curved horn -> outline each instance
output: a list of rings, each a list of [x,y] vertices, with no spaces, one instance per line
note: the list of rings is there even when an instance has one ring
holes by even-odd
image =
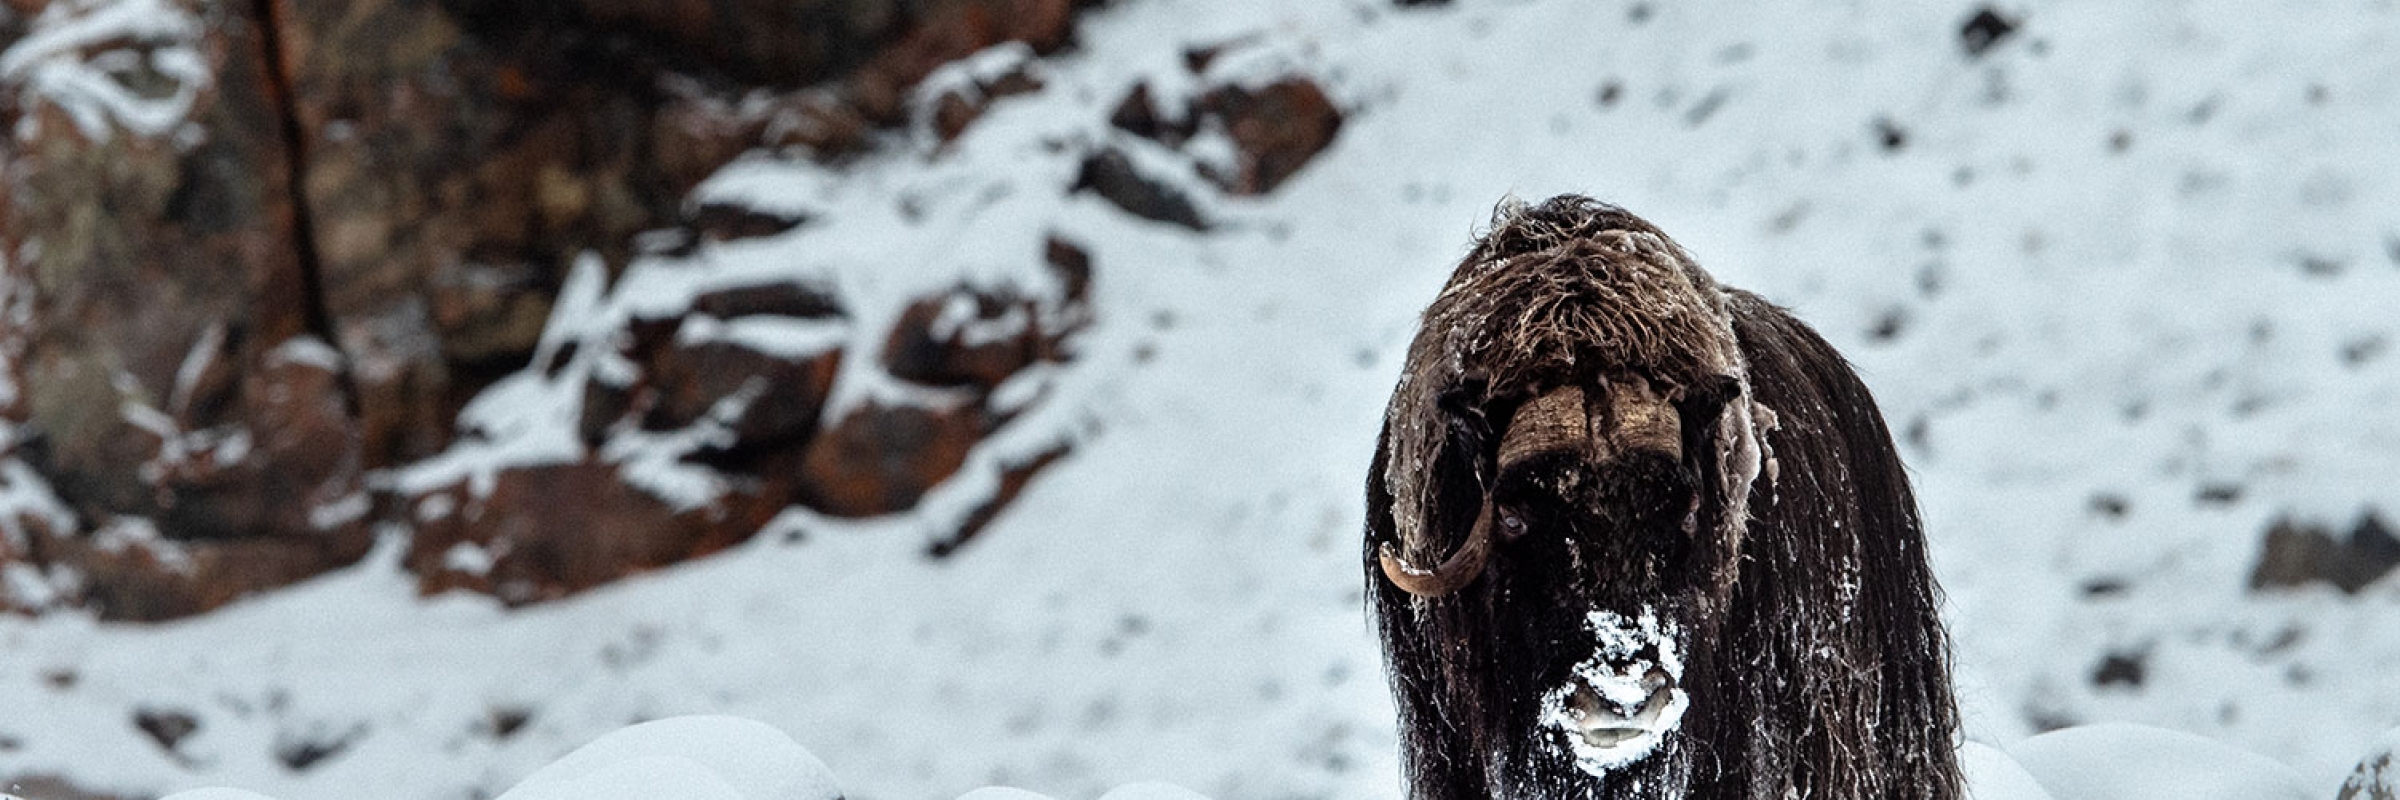
[[[1567,385],[1536,398],[1518,409],[1500,443],[1498,457],[1501,470],[1530,456],[1562,449],[1587,449],[1591,434],[1582,389]],[[1488,484],[1481,505],[1466,541],[1440,565],[1427,569],[1410,564],[1390,542],[1382,545],[1378,555],[1384,573],[1395,585],[1417,597],[1443,597],[1473,583],[1483,572],[1492,550],[1493,505]]]
[[[1410,594],[1428,598],[1446,596],[1470,584],[1481,575],[1491,550],[1492,505],[1488,497],[1483,503],[1467,539],[1456,552],[1438,566],[1430,569],[1419,568],[1409,564],[1397,552],[1392,543],[1387,542],[1382,545],[1379,554],[1381,567],[1386,576],[1397,586]]]
[[[1612,457],[1635,452],[1659,452],[1676,461],[1682,458],[1682,415],[1669,397],[1656,390],[1649,381],[1638,375],[1625,375],[1611,382],[1610,400],[1613,429],[1605,437],[1595,436],[1597,441],[1605,442],[1603,457]]]
[[[1594,438],[1583,388],[1571,385],[1555,389],[1526,403],[1515,413],[1501,441],[1497,455],[1498,471],[1504,475],[1513,467],[1535,457],[1563,451],[1591,457]]]

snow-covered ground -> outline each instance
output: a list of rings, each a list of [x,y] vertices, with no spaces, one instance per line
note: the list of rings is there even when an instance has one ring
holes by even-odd
[[[1398,790],[1390,708],[1359,594],[1360,489],[1376,423],[1416,315],[1498,198],[1580,191],[1624,204],[1678,236],[1717,276],[1794,308],[1855,361],[1904,439],[1946,589],[1970,736],[2007,745],[2057,722],[2140,721],[2200,734],[2285,761],[2327,797],[2378,732],[2400,722],[2400,579],[2347,596],[2325,587],[2262,596],[2246,589],[2264,530],[2284,514],[2347,528],[2369,507],[2400,516],[2400,321],[2400,2],[2024,2],[2000,8],[2025,26],[1973,58],[1958,33],[1977,7],[1958,3],[1757,4],[1480,0],[1406,11],[1369,1],[1124,0],[1086,19],[1080,48],[1044,63],[1045,90],[1006,100],[950,147],[919,136],[839,173],[764,159],[739,163],[702,192],[821,211],[823,221],[745,247],[843,254],[848,272],[973,269],[1055,231],[1092,251],[1095,320],[1032,420],[1077,444],[954,558],[925,560],[925,519],[844,525],[794,514],[742,549],[553,604],[510,613],[475,595],[416,599],[389,546],[362,566],[186,623],[105,627],[70,615],[0,621],[0,773],[64,775],[87,787],[148,794],[222,783],[289,799],[487,798],[593,737],[644,718],[726,712],[772,722],[822,758],[856,799],[947,798],[997,783],[1077,800],[1132,781],[1170,781],[1217,798],[1387,798]],[[1137,80],[1170,97],[1194,88],[1182,50],[1233,41],[1210,80],[1312,75],[1349,113],[1335,145],[1271,197],[1234,200],[1205,189],[1190,158],[1108,128],[1109,109]],[[1069,186],[1083,151],[1106,140],[1192,192],[1215,226],[1205,234],[1141,221]],[[198,723],[171,753],[134,724],[141,714]]]

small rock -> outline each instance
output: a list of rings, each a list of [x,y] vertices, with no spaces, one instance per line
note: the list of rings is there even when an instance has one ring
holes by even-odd
[[[2400,567],[2400,543],[2374,511],[2364,513],[2345,539],[2338,540],[2327,529],[2286,519],[2277,521],[2268,531],[2258,563],[2249,581],[2252,591],[2298,587],[2314,582],[2332,585],[2347,594],[2354,594]]]
[[[516,707],[496,707],[491,710],[486,731],[494,740],[505,741],[515,736],[531,720],[532,714],[528,709]]]
[[[886,340],[882,356],[891,375],[905,380],[936,386],[972,385],[988,390],[1029,365],[1044,358],[1046,345],[1051,339],[1044,330],[1041,307],[1032,300],[1006,294],[961,288],[946,295],[925,298],[908,306]]]
[[[990,499],[969,515],[955,534],[929,546],[929,554],[937,558],[948,557],[969,542],[1029,485],[1032,478],[1044,469],[1062,459],[1069,453],[1069,448],[1062,445],[1037,454],[1021,463],[1003,466],[999,488]]]
[[[2015,33],[2020,26],[2019,22],[1987,6],[1979,8],[1961,27],[1959,33],[1962,48],[1970,58],[1979,58],[1995,46]]]
[[[15,775],[0,774],[0,795],[13,794],[29,800],[135,800],[155,796],[146,793],[124,794],[87,788],[55,775],[43,774]],[[204,795],[187,792],[170,796],[167,800],[266,800],[254,795],[235,797],[227,795]]]
[[[1873,127],[1880,146],[1887,153],[1898,152],[1906,146],[1908,139],[1907,131],[1888,118],[1877,118],[1874,122]]]
[[[692,302],[691,310],[696,313],[727,319],[755,315],[771,315],[806,318],[840,317],[844,313],[839,303],[823,289],[803,283],[784,282],[753,285],[721,290],[701,295]]]
[[[1333,142],[1341,127],[1342,115],[1325,93],[1314,82],[1300,78],[1288,78],[1254,90],[1235,85],[1218,88],[1201,97],[1196,105],[1197,113],[1220,123],[1238,150],[1237,162],[1230,172],[1215,172],[1209,176],[1229,193],[1240,195],[1262,195],[1273,191]]]
[[[1110,116],[1110,121],[1113,126],[1138,136],[1160,142],[1170,147],[1178,147],[1193,133],[1190,119],[1170,120],[1164,115],[1154,99],[1148,83],[1137,83],[1120,102]]]
[[[1197,231],[1210,227],[1189,197],[1173,186],[1140,173],[1123,153],[1113,149],[1105,149],[1086,158],[1072,188],[1078,191],[1091,191],[1127,212],[1146,219],[1176,225]]]
[[[1092,278],[1092,259],[1087,251],[1073,242],[1053,234],[1045,240],[1045,262],[1059,278],[1065,298],[1069,304],[1083,304],[1087,299]]]
[[[136,712],[133,721],[136,727],[169,753],[176,753],[180,742],[197,732],[200,726],[198,720],[190,714],[181,711],[144,709]]]
[[[2093,671],[2092,684],[2097,687],[2111,687],[2140,688],[2145,681],[2147,653],[2138,652],[2112,652],[2105,656]]]
[[[809,219],[804,215],[771,212],[729,203],[707,203],[699,206],[685,222],[685,226],[693,231],[700,241],[719,242],[779,235],[806,223]]]
[[[800,492],[805,504],[824,513],[841,517],[865,517],[899,512],[914,507],[924,494],[959,471],[971,449],[987,430],[987,419],[976,405],[962,403],[950,408],[873,405],[858,408],[814,439],[800,464]]]
[[[337,734],[319,731],[292,737],[278,742],[274,748],[277,760],[294,773],[309,771],[327,760],[345,751],[368,732],[365,724],[358,724]]]
[[[729,424],[737,439],[736,448],[802,442],[817,429],[822,404],[829,395],[843,355],[838,347],[813,356],[793,357],[762,352],[738,342],[710,341],[676,346],[661,353],[650,373],[661,397],[646,421],[651,429],[682,428],[711,413],[720,403],[743,393],[749,397]]]
[[[2384,734],[2379,743],[2344,782],[2335,800],[2400,800],[2400,729],[2394,729]]]
[[[932,101],[930,126],[941,142],[953,141],[986,112],[992,103],[1002,98],[1038,91],[1043,84],[1022,63],[1010,70],[989,78],[976,81],[970,86],[949,87]]]

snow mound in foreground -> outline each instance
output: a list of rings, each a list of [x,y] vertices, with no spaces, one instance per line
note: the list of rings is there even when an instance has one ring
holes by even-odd
[[[2313,796],[2293,769],[2271,759],[2186,733],[2129,724],[2101,724],[2059,730],[2026,739],[2005,750],[1971,741],[1960,752],[1973,800],[2301,800]],[[761,722],[730,716],[686,716],[638,724],[601,737],[541,769],[501,796],[498,800],[843,800],[837,783],[825,764],[779,729]],[[1132,783],[1107,792],[1098,800],[1208,800],[1204,795],[1167,783]],[[273,800],[247,791],[214,787],[177,793],[164,800]],[[988,787],[970,791],[957,800],[1054,800],[1046,795],[1016,788]],[[2385,737],[2384,748],[2400,747],[2400,729]]]
[[[685,798],[689,800],[839,800],[842,796],[828,767],[778,728],[757,721],[729,716],[685,716],[642,723],[605,735],[539,770],[502,796],[499,800],[600,800],[604,798]]]
[[[2143,800],[2150,798],[2185,800],[2306,800],[2317,796],[2293,769],[2272,759],[2187,733],[2131,724],[2099,724],[2062,729],[2029,738],[2006,749],[2056,800]]]
[[[165,800],[275,800],[268,796],[244,790],[218,787],[189,790],[171,795]],[[7,800],[16,800],[14,797]]]
[[[1960,756],[1962,770],[1968,786],[1970,800],[2058,800],[2030,773],[2017,760],[2000,749],[1982,743],[1970,741],[1961,745]]]

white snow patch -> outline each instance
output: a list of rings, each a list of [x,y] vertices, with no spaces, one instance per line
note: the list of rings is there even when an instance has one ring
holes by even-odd
[[[194,567],[189,554],[181,544],[163,537],[153,521],[146,517],[126,515],[114,518],[92,533],[92,542],[105,552],[120,553],[137,548],[149,554],[163,565],[188,574]]]
[[[50,103],[66,113],[86,138],[105,142],[120,128],[142,138],[157,138],[173,132],[186,120],[198,96],[213,80],[196,47],[204,31],[199,17],[181,3],[170,0],[64,0],[51,3],[32,19],[28,33],[0,54],[0,81],[18,87],[34,100]],[[144,68],[168,80],[173,88],[162,96],[135,90],[122,75]]]
[[[288,364],[310,366],[329,372],[340,372],[343,368],[345,358],[340,350],[320,338],[310,335],[301,335],[288,338],[267,352],[267,365],[274,366]]]
[[[76,517],[57,496],[43,476],[16,457],[0,458],[0,538],[0,542],[20,550],[29,544],[29,535],[23,523],[28,518],[40,520],[54,534],[71,534],[76,528]]]
[[[980,315],[976,298],[962,293],[949,296],[929,327],[929,331],[936,340],[954,340],[967,347],[977,347],[1010,341],[1022,336],[1033,326],[1032,315],[1022,303],[1007,303],[996,317],[985,318]]]
[[[61,593],[43,573],[40,568],[26,562],[16,561],[0,566],[0,591],[5,591],[14,607],[29,609],[46,608],[61,598]]]
[[[353,492],[331,502],[318,504],[310,509],[309,518],[311,525],[320,530],[333,529],[364,518],[371,511],[372,500],[365,492]]]
[[[761,353],[794,360],[811,358],[839,348],[848,340],[849,326],[842,318],[799,318],[768,315],[750,315],[727,320],[705,315],[695,314],[686,317],[677,330],[677,339],[683,343],[728,342]]]
[[[169,405],[178,412],[189,409],[192,393],[210,365],[216,361],[225,343],[226,331],[223,322],[215,322],[205,329],[201,337],[192,344],[178,369]]]
[[[1654,608],[1644,607],[1638,620],[1630,621],[1612,611],[1598,610],[1588,614],[1586,628],[1595,641],[1593,655],[1571,669],[1571,681],[1544,694],[1537,722],[1559,734],[1551,745],[1564,741],[1580,769],[1597,777],[1651,755],[1668,734],[1680,729],[1680,723],[1689,706],[1689,695],[1680,685],[1683,670],[1679,634],[1671,623],[1662,624]]]
[[[443,558],[444,568],[450,571],[477,576],[487,575],[496,563],[497,555],[485,546],[472,542],[459,542],[444,551]]]

